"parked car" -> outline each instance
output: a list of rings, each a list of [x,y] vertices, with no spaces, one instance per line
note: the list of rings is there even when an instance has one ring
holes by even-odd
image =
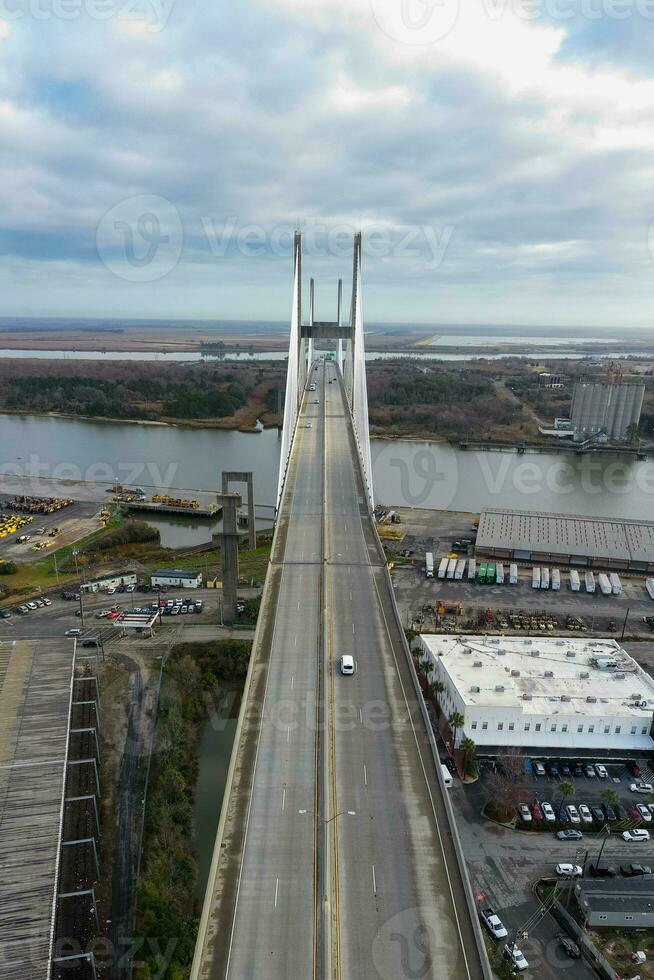
[[[532,815],[528,805],[524,804],[520,804],[518,808],[519,816],[523,822],[528,823],[532,821]]]
[[[592,806],[591,811],[595,822],[602,824],[606,823],[607,817],[604,812],[600,806]]]
[[[0,618],[6,619],[11,618],[11,613],[9,610],[5,609],[1,609],[0,612]]]
[[[626,767],[628,771],[633,777],[637,778],[641,776],[643,771],[641,767],[638,763],[632,761],[627,763]]]
[[[604,779],[608,778],[608,772],[605,766],[601,764],[595,764],[595,769],[598,777]]]
[[[573,769],[573,773],[575,777],[584,777],[584,766],[580,763],[575,763]]]
[[[596,778],[596,772],[594,766],[591,764],[587,764],[584,768],[585,775],[589,778]]]
[[[608,809],[612,809],[615,814],[615,819],[620,822],[626,819],[626,814],[625,810],[621,804],[615,804],[612,808],[610,806]]]
[[[27,607],[31,610],[35,610],[38,608],[37,604],[33,601],[28,601],[27,603]]]
[[[563,762],[559,764],[560,771],[562,776],[567,778],[571,776],[572,774],[571,766],[567,762]]]
[[[44,596],[42,600],[44,604],[44,605],[49,606],[53,603],[52,602],[49,598],[45,597]]]
[[[607,822],[615,822],[617,818],[617,815],[614,807],[606,803],[602,803],[602,809],[606,818]]]
[[[635,793],[650,794],[654,792],[654,788],[651,783],[641,782],[635,782],[630,785],[630,790]]]
[[[540,804],[546,821],[551,822],[556,822],[556,816],[552,807],[550,803],[542,800]]]
[[[631,863],[627,865],[621,865],[620,869],[623,875],[627,877],[634,877],[652,874],[650,866],[645,866],[638,864]]]
[[[506,945],[504,949],[504,955],[507,959],[511,960],[514,968],[520,971],[525,971],[528,967],[528,963],[521,950],[514,944],[512,945]]]
[[[593,817],[589,808],[586,804],[579,804],[578,810],[582,821],[587,824],[592,824],[593,820]]]
[[[652,815],[648,807],[644,804],[637,804],[636,808],[640,814],[642,819],[646,823],[652,823]]]
[[[556,839],[563,841],[578,841],[582,839],[583,835],[580,831],[573,829],[567,829],[563,830],[560,830],[555,833]]]
[[[116,593],[116,588],[114,587],[109,587],[107,590],[107,594],[110,595],[112,595]]]
[[[85,639],[82,643],[82,648],[97,648],[98,644],[97,639]]]
[[[603,878],[616,877],[616,871],[614,867],[606,865],[589,864],[589,872],[592,877]]]
[[[622,835],[623,840],[629,842],[641,842],[648,841],[650,838],[649,830],[638,828],[630,830],[624,831]]]
[[[578,824],[582,821],[576,808],[573,804],[568,804],[565,808],[569,821],[574,824]]]
[[[531,808],[534,820],[538,821],[542,821],[544,819],[544,815],[541,807],[539,803],[535,801]]]
[[[567,955],[571,958],[580,958],[580,952],[579,948],[575,942],[563,933],[559,933],[556,938],[559,943]]]
[[[556,763],[549,763],[547,767],[547,771],[549,776],[556,779],[560,778],[560,775],[558,767]]]
[[[536,776],[541,777],[545,776],[546,772],[544,764],[541,762],[533,760],[533,768]]]
[[[480,916],[483,923],[494,938],[501,939],[506,937],[508,933],[499,917],[491,907],[487,907],[480,909]]]
[[[81,629],[77,628],[70,628],[65,631],[65,636],[74,637],[81,635]]]
[[[583,870],[581,866],[568,863],[561,863],[556,865],[556,874],[560,877],[572,878],[581,877],[583,873]]]

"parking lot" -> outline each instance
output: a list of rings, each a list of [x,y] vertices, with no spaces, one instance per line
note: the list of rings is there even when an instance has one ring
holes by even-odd
[[[485,818],[482,811],[489,798],[487,779],[493,764],[481,760],[479,781],[464,787],[457,778],[450,792],[477,906],[491,905],[498,914],[512,939],[515,932],[521,932],[540,906],[534,890],[537,880],[556,876],[556,864],[567,863],[581,866],[588,878],[590,865],[596,863],[602,848],[601,864],[613,867],[619,876],[621,866],[636,863],[654,868],[654,838],[643,842],[625,842],[622,838],[623,829],[646,825],[627,816],[626,809],[635,802],[646,802],[650,796],[631,793],[629,786],[636,781],[624,764],[598,759],[592,761],[605,765],[608,776],[604,778],[575,775],[574,763],[586,766],[591,760],[542,760],[545,764],[557,763],[559,776],[526,774],[524,801],[530,808],[547,801],[556,809],[562,798],[559,786],[564,781],[573,783],[576,792],[568,801],[574,805],[600,806],[606,789],[615,789],[625,812],[625,820],[611,823],[608,835],[604,824],[573,825],[569,822],[548,824],[544,821],[532,821],[529,830],[516,820],[514,827],[499,825]],[[568,958],[555,938],[561,929],[551,916],[546,915],[529,928],[529,937],[519,944],[529,964],[523,976],[555,978],[563,973],[578,980],[597,976],[585,961]],[[581,831],[581,840],[558,840],[554,834],[558,827],[570,828]],[[639,759],[642,772],[638,779],[652,781],[652,769]],[[561,773],[561,763],[571,765],[571,776],[567,777]]]

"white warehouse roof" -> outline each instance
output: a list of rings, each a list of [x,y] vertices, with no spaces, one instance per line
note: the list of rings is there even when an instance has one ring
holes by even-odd
[[[420,637],[423,648],[435,658],[440,673],[445,674],[466,707],[472,706],[519,708],[522,715],[611,716],[632,716],[635,722],[650,722],[654,711],[654,682],[615,640],[542,637],[506,637],[471,635],[424,635]],[[598,665],[603,658],[618,664],[617,668],[601,669]]]

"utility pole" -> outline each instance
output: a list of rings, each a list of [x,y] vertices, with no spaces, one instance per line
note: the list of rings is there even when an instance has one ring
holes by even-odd
[[[601,866],[601,860],[604,848],[609,836],[610,836],[611,832],[610,826],[607,823],[604,828],[605,832],[606,832],[599,853],[597,860],[597,866]]]
[[[625,632],[629,615],[630,613],[630,607],[627,607],[626,613],[624,619],[621,635],[621,641],[624,640]]]

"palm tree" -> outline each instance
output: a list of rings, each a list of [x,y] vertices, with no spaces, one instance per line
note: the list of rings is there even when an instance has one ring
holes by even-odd
[[[561,801],[558,810],[560,820],[563,807],[566,801],[574,796],[576,792],[576,788],[572,782],[565,780],[560,783],[558,788],[561,794]]]
[[[620,798],[618,792],[612,788],[608,788],[602,792],[601,796],[607,805],[613,807],[619,804]]]
[[[450,715],[448,719],[449,726],[452,731],[452,746],[454,750],[456,747],[456,737],[458,732],[463,725],[465,720],[462,714],[457,711],[453,711]]]
[[[476,754],[476,743],[469,737],[463,737],[460,747],[463,754],[463,769],[465,775],[472,776],[476,774],[475,756]]]

